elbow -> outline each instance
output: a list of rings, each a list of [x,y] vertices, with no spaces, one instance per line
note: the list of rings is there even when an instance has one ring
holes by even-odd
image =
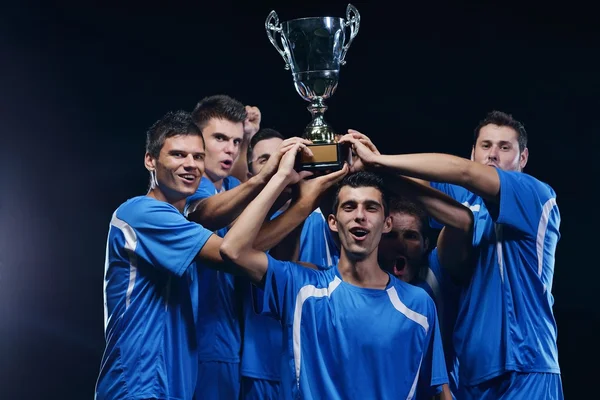
[[[219,248],[219,251],[223,260],[229,261],[235,263],[239,260],[242,253],[241,248],[231,241],[233,240],[229,240],[225,237]]]
[[[461,212],[461,216],[458,224],[460,229],[465,232],[469,234],[473,233],[474,225],[474,216],[472,212],[468,207],[464,206],[463,205],[464,208]]]

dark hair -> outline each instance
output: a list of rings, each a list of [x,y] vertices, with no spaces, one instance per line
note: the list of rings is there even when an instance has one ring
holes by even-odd
[[[390,196],[389,203],[390,213],[396,212],[410,215],[415,217],[419,220],[421,227],[420,231],[421,235],[425,238],[429,236],[430,232],[429,227],[429,217],[424,208],[415,202],[403,197],[397,196]]]
[[[381,176],[374,173],[365,171],[357,171],[359,172],[352,173],[344,177],[337,185],[332,211],[335,215],[339,206],[339,194],[342,188],[346,186],[349,186],[353,188],[366,187],[373,187],[381,192],[385,217],[389,216],[388,197],[387,192],[384,188],[384,182]]]
[[[197,126],[202,130],[211,119],[223,119],[235,123],[244,122],[247,117],[247,113],[245,107],[241,102],[226,95],[215,95],[206,97],[199,101],[192,112],[192,117]]]
[[[167,138],[180,135],[194,135],[202,137],[201,131],[194,122],[189,112],[180,110],[178,111],[171,111],[167,113],[159,120],[154,123],[149,129],[146,134],[146,152],[150,154],[153,158],[158,158],[161,150]]]
[[[527,133],[523,124],[512,117],[512,115],[499,111],[494,110],[488,113],[484,119],[480,121],[478,126],[474,129],[474,145],[475,145],[479,136],[481,128],[487,125],[492,124],[502,127],[510,127],[516,132],[520,151],[521,153],[527,146],[527,139],[528,141]]]
[[[285,139],[283,135],[275,129],[267,128],[263,128],[258,131],[251,139],[247,149],[247,160],[249,168],[252,162],[253,151],[256,144],[263,140],[267,140],[273,138],[278,138],[282,140]]]

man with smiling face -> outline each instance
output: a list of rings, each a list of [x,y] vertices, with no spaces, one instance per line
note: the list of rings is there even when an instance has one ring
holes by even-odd
[[[150,173],[150,188],[147,194],[130,199],[117,208],[111,219],[107,243],[104,291],[106,347],[102,360],[95,396],[97,400],[133,399],[191,399],[194,393],[198,364],[198,343],[195,336],[195,313],[198,307],[196,262],[203,260],[221,261],[218,249],[222,241],[202,226],[187,220],[182,214],[188,197],[197,190],[204,168],[205,147],[201,134],[188,112],[168,112],[147,131],[145,165]]]
[[[471,161],[446,154],[419,154],[387,155],[375,154],[357,138],[346,137],[340,141],[350,142],[365,164],[374,168],[387,167],[407,176],[432,182],[431,185],[469,207],[474,213],[475,221],[473,242],[477,257],[472,276],[462,289],[457,320],[454,331],[454,345],[460,365],[458,399],[562,399],[563,395],[557,351],[557,329],[552,310],[554,300],[551,294],[556,246],[559,239],[560,215],[554,190],[550,186],[523,172],[528,159],[527,134],[522,124],[506,113],[495,111],[488,114],[475,129],[475,139],[471,154]]]
[[[417,383],[422,376],[432,377],[426,383],[433,387],[447,383],[434,303],[424,290],[401,281],[381,269],[377,262],[377,248],[382,234],[391,229],[386,197],[380,177],[364,172],[346,176],[339,185],[332,214],[327,217],[330,228],[339,234],[341,246],[340,262],[328,270],[306,268],[297,263],[280,261],[257,249],[254,240],[270,208],[284,188],[301,180],[293,168],[300,143],[282,158],[277,172],[257,197],[248,206],[228,232],[221,246],[222,258],[231,260],[245,271],[254,282],[264,288],[263,311],[280,319],[284,329],[284,361],[282,371],[281,398],[321,399],[325,398],[362,399],[371,398],[384,399],[413,398]]]

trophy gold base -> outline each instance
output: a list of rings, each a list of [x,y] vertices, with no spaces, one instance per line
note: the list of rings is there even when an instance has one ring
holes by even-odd
[[[335,143],[311,144],[307,146],[312,152],[314,156],[310,157],[303,153],[300,154],[296,162],[296,170],[317,171],[328,171],[332,172],[342,169],[345,162],[350,162],[350,147],[346,144],[341,144],[333,142]]]

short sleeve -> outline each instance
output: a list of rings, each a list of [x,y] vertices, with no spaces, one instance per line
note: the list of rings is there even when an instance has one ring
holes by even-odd
[[[268,260],[268,267],[265,276],[261,314],[273,316],[285,323],[293,312],[290,308],[294,306],[298,288],[302,286],[302,279],[300,272],[305,272],[306,268],[291,262],[286,262],[277,260],[267,254]]]
[[[155,267],[165,269],[179,276],[183,275],[198,253],[212,234],[200,225],[189,221],[172,205],[149,198],[146,200],[130,204],[117,211],[111,223],[122,230],[126,239],[126,247],[134,251],[136,255]]]
[[[551,187],[528,174],[514,171],[504,171],[497,169],[500,181],[500,202],[498,216],[496,222],[510,226],[534,238],[550,226],[557,228],[560,218],[555,194]]]
[[[434,182],[430,182],[430,186],[435,189],[447,195],[457,201],[463,204],[467,201],[471,194],[468,190],[460,186],[448,183]],[[442,229],[444,225],[432,218],[430,218],[430,226],[434,229]]]

